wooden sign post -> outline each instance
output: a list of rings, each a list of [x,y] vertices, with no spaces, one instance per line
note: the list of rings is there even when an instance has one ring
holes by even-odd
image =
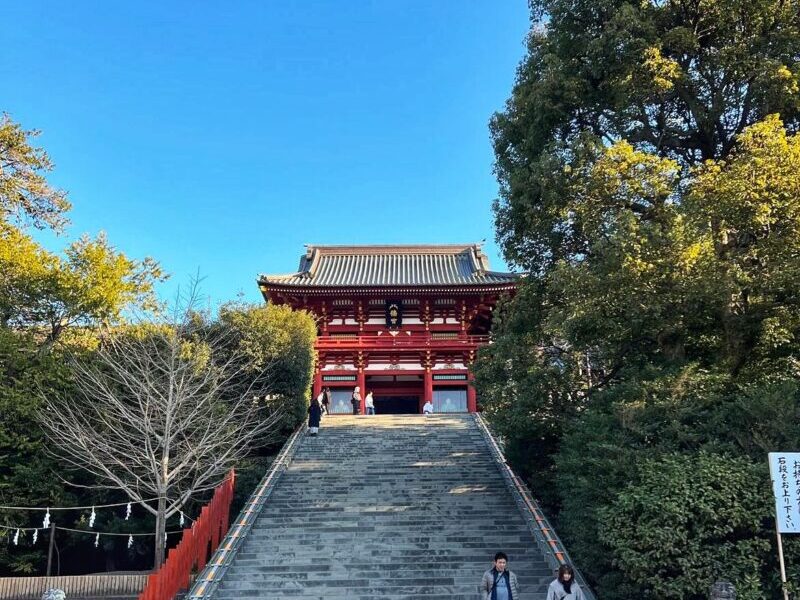
[[[770,473],[776,505],[776,533],[782,585],[784,600],[789,600],[782,543],[782,533],[800,533],[800,453],[794,452],[773,452],[768,454],[770,469]]]

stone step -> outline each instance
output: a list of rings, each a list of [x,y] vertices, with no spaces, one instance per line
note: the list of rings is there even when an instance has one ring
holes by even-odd
[[[445,585],[449,586],[464,585],[458,582],[466,581],[468,585],[474,585],[471,581],[479,582],[483,572],[446,570],[442,572],[410,571],[399,572],[388,575],[373,571],[325,572],[310,573],[297,570],[278,573],[264,573],[236,570],[231,572],[239,577],[231,577],[223,586],[227,589],[272,588],[297,587],[297,583],[318,586],[340,587],[349,585],[359,587],[370,585],[370,582],[380,582],[386,585]],[[524,586],[537,585],[553,578],[552,573],[542,572],[538,574],[515,572],[519,583]]]
[[[354,522],[317,523],[305,525],[298,523],[276,525],[259,522],[254,527],[254,533],[263,532],[265,536],[273,535],[278,531],[307,536],[323,535],[327,533],[346,532],[360,533],[370,531],[387,534],[399,532],[418,532],[423,531],[427,536],[434,533],[441,534],[455,534],[464,530],[464,526],[468,521],[461,521],[460,526],[451,523],[445,524],[438,522],[394,522],[386,521]],[[520,533],[518,522],[501,521],[496,523],[486,523],[482,521],[474,525],[470,524],[469,531],[475,535],[502,534],[509,532],[515,532],[520,535],[528,535]]]
[[[388,574],[377,570],[363,570],[316,572],[308,572],[297,570],[278,572],[261,572],[237,569],[228,572],[232,575],[225,587],[248,587],[239,584],[245,583],[263,587],[265,582],[270,584],[278,578],[282,581],[290,581],[320,585],[325,585],[332,581],[372,581],[391,582],[396,585],[403,585],[404,581],[410,584],[455,585],[454,581],[479,581],[483,571],[450,569],[435,571],[415,571],[407,569]],[[549,583],[553,578],[553,574],[544,570],[528,572],[517,569],[515,573],[520,584],[524,586],[538,585],[546,581]],[[437,583],[438,579],[445,583]]]
[[[373,594],[384,593],[422,594],[435,592],[468,593],[476,590],[483,573],[481,573],[472,581],[465,581],[459,582],[450,577],[427,580],[423,579],[419,580],[404,581],[398,578],[394,580],[372,579],[330,579],[324,583],[281,579],[277,578],[268,583],[264,582],[224,582],[220,587],[230,594],[237,594],[251,592],[267,593],[272,592],[281,592],[303,594],[315,589],[333,592],[337,590],[349,590],[356,592]],[[544,581],[537,581],[532,585],[536,587],[545,587]]]
[[[310,536],[306,537],[295,536],[288,534],[280,534],[272,536],[255,536],[251,542],[265,548],[271,545],[280,546],[288,540],[304,546],[308,544],[321,543],[328,545],[333,544],[344,546],[357,546],[365,548],[380,549],[388,547],[400,549],[404,547],[424,549],[439,547],[450,547],[456,544],[462,548],[477,547],[494,547],[500,545],[507,547],[521,546],[532,542],[523,536],[507,537],[498,535],[485,537],[477,536],[470,537],[461,535],[399,538],[402,534],[372,538],[367,531],[356,536],[344,537],[329,536],[325,537]]]
[[[270,598],[296,598],[304,600],[317,599],[329,600],[333,598],[339,598],[371,600],[428,600],[432,599],[451,600],[475,600],[477,596],[477,584],[460,587],[440,586],[383,586],[336,588],[320,588],[318,593],[299,587],[295,589],[282,589],[277,597],[274,590],[254,589],[249,590],[227,589],[221,590],[217,597],[223,600],[238,598],[263,599]],[[548,588],[543,585],[533,589],[523,591],[524,595],[530,597],[544,597]]]
[[[489,546],[470,548],[448,553],[437,548],[421,548],[413,547],[361,549],[357,547],[346,547],[339,550],[331,550],[326,546],[310,548],[302,552],[282,552],[276,549],[268,549],[264,551],[252,552],[252,548],[245,548],[241,551],[246,555],[242,560],[242,565],[251,566],[269,566],[281,564],[281,559],[288,565],[298,562],[306,562],[347,564],[351,562],[387,565],[412,565],[421,560],[441,559],[451,565],[487,565],[486,553],[493,555],[495,548]],[[522,548],[510,548],[508,553],[512,558],[514,564],[540,566],[546,564],[541,561],[541,555],[537,548],[529,554]],[[430,558],[422,559],[423,555]]]
[[[318,557],[346,560],[348,556],[361,556],[368,558],[394,557],[398,560],[408,557],[419,560],[422,554],[431,557],[443,556],[450,560],[468,560],[486,563],[486,552],[490,552],[500,546],[475,543],[470,546],[464,546],[457,550],[449,550],[441,546],[433,547],[423,544],[400,544],[392,546],[385,545],[339,544],[333,550],[329,544],[323,544],[296,551],[285,549],[285,545],[275,544],[271,546],[254,543],[245,544],[241,551],[243,559],[267,560],[274,561],[274,556],[285,556],[291,558],[298,556]],[[502,546],[506,553],[518,560],[528,548],[511,543]],[[539,556],[538,547],[532,550]]]
[[[323,507],[313,506],[291,513],[265,508],[263,513],[258,517],[257,522],[267,527],[284,524],[288,526],[305,522],[312,526],[321,522],[369,522],[374,524],[416,522],[422,525],[432,523],[441,523],[452,526],[451,520],[455,522],[484,523],[517,523],[524,522],[524,518],[518,513],[516,505],[506,506],[495,511],[478,513],[461,507],[452,507],[448,510],[429,509],[423,506],[415,509],[404,505],[383,506],[377,507],[366,507],[360,511],[350,510],[350,506]]]
[[[415,567],[423,554],[418,553],[401,558],[391,554],[380,555],[345,553],[334,556],[326,552],[314,552],[289,556],[277,554],[272,558],[242,559],[231,567],[234,571],[265,568],[278,568],[295,569],[294,565],[310,561],[320,565],[328,564],[338,565],[349,564],[348,560],[355,564],[369,564],[380,570],[386,570],[390,568],[411,569]],[[472,572],[479,571],[483,573],[487,568],[486,551],[479,554],[469,555],[440,556],[440,561],[448,570],[459,571],[468,570]],[[546,564],[541,561],[541,555],[524,555],[518,552],[513,552],[513,570],[519,574],[539,573],[541,569],[550,572]]]
[[[517,561],[524,557],[525,548],[509,544],[482,545],[477,543],[449,553],[440,545],[418,544],[376,545],[378,544],[360,545],[352,542],[348,544],[338,544],[336,549],[331,549],[329,544],[321,544],[296,552],[282,550],[281,544],[266,546],[247,544],[241,550],[248,558],[272,564],[280,557],[284,555],[287,559],[307,556],[310,559],[326,559],[346,562],[350,557],[366,560],[392,557],[399,563],[404,559],[419,560],[422,555],[435,555],[445,557],[450,561],[470,561],[486,564],[486,553],[493,555],[496,550],[501,547]],[[540,556],[538,548],[535,548],[536,558]]]
[[[339,591],[327,591],[315,594],[310,592],[303,594],[282,592],[280,598],[293,598],[297,600],[328,600],[342,598],[349,600],[474,600],[478,599],[477,584],[473,591],[463,594],[455,594],[451,592],[438,592],[422,594],[397,594],[393,593],[365,594],[357,590]],[[250,600],[274,600],[276,596],[263,593],[259,591],[247,592],[221,590],[214,595],[214,599],[225,600],[243,599]],[[547,588],[543,586],[534,590],[525,590],[525,594],[532,598],[544,598],[547,593]]]
[[[423,532],[426,537],[434,534],[438,536],[445,535],[455,535],[467,531],[474,536],[504,535],[513,532],[530,540],[530,535],[526,532],[521,532],[517,521],[500,521],[496,523],[487,523],[483,521],[470,521],[466,518],[458,524],[437,522],[404,523],[385,520],[366,520],[351,523],[339,522],[327,523],[315,521],[305,526],[301,523],[282,524],[277,527],[273,524],[257,521],[253,533],[270,532],[274,534],[276,529],[280,529],[280,535],[290,534],[311,537],[328,533],[363,533],[371,531],[388,535],[399,532],[418,535]]]
[[[261,575],[266,576],[277,573],[300,573],[307,577],[312,577],[316,574],[346,573],[361,577],[374,576],[404,576],[409,575],[417,577],[434,576],[446,576],[453,573],[465,575],[472,574],[481,568],[485,569],[490,566],[485,561],[479,564],[475,563],[460,569],[453,569],[451,565],[438,565],[422,564],[418,562],[400,563],[373,563],[369,561],[359,563],[355,562],[343,563],[337,562],[324,564],[320,562],[301,562],[270,565],[244,567],[239,565],[231,566],[230,571],[237,573],[249,573],[256,577]],[[528,566],[515,560],[514,570],[518,577],[547,577],[552,575],[550,569],[542,565]]]

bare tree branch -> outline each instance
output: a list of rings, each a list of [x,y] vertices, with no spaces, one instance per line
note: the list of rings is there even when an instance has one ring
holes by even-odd
[[[68,396],[45,396],[40,418],[57,454],[70,465],[86,470],[98,479],[98,485],[121,490],[133,501],[159,498],[158,507],[144,506],[157,517],[156,536],[156,566],[163,560],[165,519],[179,511],[188,500],[214,488],[256,445],[266,443],[282,417],[281,410],[264,402],[271,394],[271,363],[256,370],[252,362],[239,350],[236,332],[219,324],[210,323],[193,309],[197,297],[193,294],[181,309],[162,322],[143,322],[138,326],[109,334],[90,359],[72,358],[71,363],[78,393]]]

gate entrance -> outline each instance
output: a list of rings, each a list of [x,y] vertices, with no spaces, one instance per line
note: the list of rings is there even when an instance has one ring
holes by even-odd
[[[408,395],[375,395],[374,398],[375,411],[377,415],[388,414],[419,414],[419,397]]]

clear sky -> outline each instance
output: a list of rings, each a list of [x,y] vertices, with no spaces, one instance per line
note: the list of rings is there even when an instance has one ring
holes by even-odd
[[[295,0],[214,2],[8,1],[3,6],[0,109],[27,128],[41,129],[40,141],[57,166],[50,180],[67,190],[74,206],[69,237],[105,230],[116,247],[133,257],[154,256],[173,277],[160,291],[167,295],[199,270],[204,292],[215,303],[235,298],[240,291],[252,302],[260,298],[255,282],[258,273],[294,272],[304,244],[457,243],[485,240],[493,269],[505,268],[494,241],[490,203],[498,195],[487,121],[509,96],[529,25],[526,0]],[[45,235],[39,238],[54,249],[65,242]]]

